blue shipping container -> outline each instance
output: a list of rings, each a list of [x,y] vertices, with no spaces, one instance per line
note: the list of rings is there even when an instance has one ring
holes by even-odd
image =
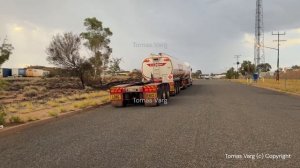
[[[25,77],[26,73],[26,69],[24,68],[19,68],[18,71],[18,75],[24,77]]]
[[[13,76],[12,75],[12,69],[4,68],[2,70],[3,77]]]

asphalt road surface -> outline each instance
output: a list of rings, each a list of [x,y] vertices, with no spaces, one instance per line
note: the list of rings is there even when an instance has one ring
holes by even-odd
[[[102,167],[106,168],[113,167],[119,168],[126,167],[160,167],[164,168],[185,167],[280,167],[288,168],[300,167],[300,97],[293,96],[253,87],[224,81],[211,80],[195,82],[193,86],[182,92],[179,96],[171,98],[167,105],[151,108],[146,108],[142,106],[134,106],[123,108],[114,108],[108,105],[97,109],[37,125],[7,134],[0,133],[0,167],[10,167],[14,168],[21,167]],[[244,154],[254,155],[253,159],[244,158]]]

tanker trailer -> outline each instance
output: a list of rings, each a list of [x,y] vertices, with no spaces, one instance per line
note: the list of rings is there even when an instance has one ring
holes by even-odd
[[[159,53],[158,55],[152,54],[143,60],[142,65],[142,72],[143,78],[142,82],[136,83],[127,84],[115,86],[110,89],[111,104],[114,106],[125,106],[129,104],[143,104],[146,106],[157,106],[162,103],[166,103],[170,96],[174,96],[180,93],[180,90],[184,89],[193,84],[191,76],[192,70],[189,64],[185,62],[182,62],[175,58],[163,53]]]

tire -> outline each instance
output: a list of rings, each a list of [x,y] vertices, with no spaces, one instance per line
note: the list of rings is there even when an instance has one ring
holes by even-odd
[[[178,94],[177,87],[177,85],[175,85],[174,88],[174,96]]]
[[[164,95],[164,90],[161,88],[160,88],[157,94],[157,99],[156,106],[160,106],[160,104],[158,100],[158,99],[162,99]]]
[[[166,99],[169,99],[170,97],[170,89],[169,85],[166,85],[165,89]]]
[[[167,98],[167,94],[164,90],[161,97],[161,99],[166,99]]]
[[[165,91],[166,97],[164,98],[169,99],[170,97],[170,92],[167,90]]]
[[[123,101],[122,103],[122,107],[126,107],[127,105],[126,101]]]
[[[179,95],[180,91],[180,85],[177,85],[177,92]]]

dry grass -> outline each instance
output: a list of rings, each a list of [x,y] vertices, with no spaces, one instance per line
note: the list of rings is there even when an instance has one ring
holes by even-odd
[[[16,123],[16,124],[20,123],[24,123],[24,121],[19,117],[21,116],[12,116],[9,118],[9,122],[12,123]]]
[[[0,105],[4,105],[6,110],[1,113],[0,119],[8,125],[11,123],[29,122],[46,118],[50,116],[58,116],[62,114],[90,107],[94,107],[109,102],[109,93],[106,91],[97,91],[92,88],[88,88],[83,91],[78,84],[79,80],[76,78],[49,78],[44,79],[36,78],[6,78],[3,80],[0,79]],[[107,82],[111,82],[111,80],[120,80],[115,78],[105,81]]]
[[[48,101],[46,104],[52,107],[57,107],[61,104],[62,104],[66,102],[61,102],[63,103],[58,102],[55,100],[51,101]]]
[[[59,113],[59,112],[56,111],[58,110],[53,110],[48,112],[49,116],[54,117],[58,117]]]
[[[236,80],[231,80],[233,81],[241,83],[246,84],[252,85],[264,88],[269,88],[285,92],[300,94],[300,80],[294,79],[283,79],[279,81],[279,82],[273,79],[262,79],[256,82],[255,82],[248,80],[248,81],[245,79],[240,79]]]
[[[73,95],[62,97],[56,99],[45,101],[28,101],[17,103],[11,103],[6,106],[5,111],[7,114],[6,120],[10,123],[18,123],[29,122],[49,117],[58,117],[60,114],[78,110],[96,106],[109,102],[109,93],[104,91],[96,91],[92,92],[79,94],[77,93]]]

